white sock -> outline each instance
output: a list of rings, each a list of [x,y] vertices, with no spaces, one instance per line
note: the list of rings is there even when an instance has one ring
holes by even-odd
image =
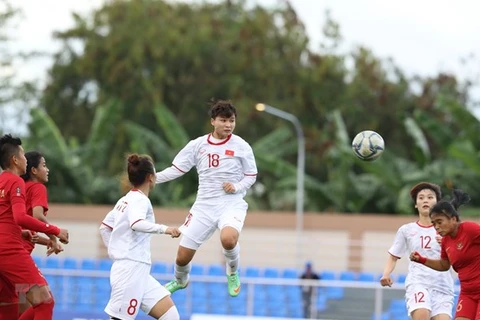
[[[180,318],[179,313],[176,307],[177,306],[173,306],[163,314],[159,319],[160,320],[179,320]]]
[[[191,269],[191,265],[189,262],[188,264],[184,266],[179,266],[177,263],[175,266],[175,277],[177,280],[177,282],[183,285],[187,283],[189,279],[189,274]]]
[[[240,243],[239,245],[238,241],[236,245],[233,249],[229,250],[223,249],[223,253],[225,257],[226,263],[226,269],[227,275],[235,274],[237,272],[239,263]]]

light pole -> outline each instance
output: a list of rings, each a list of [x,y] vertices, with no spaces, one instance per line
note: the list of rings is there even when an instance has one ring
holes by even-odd
[[[305,141],[302,127],[300,122],[296,116],[292,114],[262,103],[258,103],[256,106],[256,110],[262,112],[266,112],[293,123],[295,127],[297,138],[298,147],[297,158],[296,206],[296,220],[297,246],[296,250],[297,260],[297,264],[301,264],[302,255],[301,251],[302,247],[301,238],[302,240],[304,207],[304,187],[305,165]]]

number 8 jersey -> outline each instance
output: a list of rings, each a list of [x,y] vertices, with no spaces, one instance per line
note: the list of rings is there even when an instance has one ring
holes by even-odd
[[[433,226],[420,226],[417,221],[401,226],[397,232],[392,247],[387,251],[393,256],[399,258],[409,254],[414,251],[419,252],[422,256],[433,259],[440,259],[441,248],[436,239],[437,234]],[[453,288],[454,284],[451,270],[443,272],[436,271],[421,264],[409,261],[408,272],[405,282],[406,289],[411,285],[420,284],[424,285],[429,288],[448,294],[453,294]]]

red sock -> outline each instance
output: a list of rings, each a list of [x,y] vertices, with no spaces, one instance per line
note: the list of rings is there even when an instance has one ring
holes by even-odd
[[[19,307],[20,306],[16,303],[14,303],[10,304],[0,305],[0,320],[5,320],[18,319]]]
[[[34,320],[35,314],[35,309],[34,311],[33,307],[30,307],[27,309],[21,314],[19,319],[26,320]]]
[[[52,295],[52,299],[36,305],[28,309],[22,314],[18,320],[52,320],[53,318],[54,300]]]

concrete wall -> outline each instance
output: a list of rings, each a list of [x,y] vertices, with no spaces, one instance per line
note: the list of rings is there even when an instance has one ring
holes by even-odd
[[[287,212],[249,212],[241,238],[241,262],[242,266],[253,265],[263,267],[269,266],[301,268],[307,260],[312,261],[317,269],[370,271],[381,272],[387,255],[387,251],[393,240],[396,230],[403,224],[415,220],[414,216],[405,216],[322,214],[305,214],[303,231],[298,242],[295,227],[295,214]],[[98,232],[98,228],[105,214],[110,210],[112,206],[83,206],[51,204],[48,217],[50,221],[62,227],[69,229],[71,241],[65,248],[64,256],[83,257],[106,257],[106,252]],[[153,259],[170,263],[174,262],[179,240],[159,235],[153,237],[152,248]],[[195,263],[224,263],[218,232],[201,247],[195,258]],[[155,208],[157,222],[172,225],[179,225],[183,223],[188,210],[178,209]],[[406,272],[407,261],[406,257],[398,263],[397,272]],[[46,249],[38,245],[33,253],[43,255]]]

